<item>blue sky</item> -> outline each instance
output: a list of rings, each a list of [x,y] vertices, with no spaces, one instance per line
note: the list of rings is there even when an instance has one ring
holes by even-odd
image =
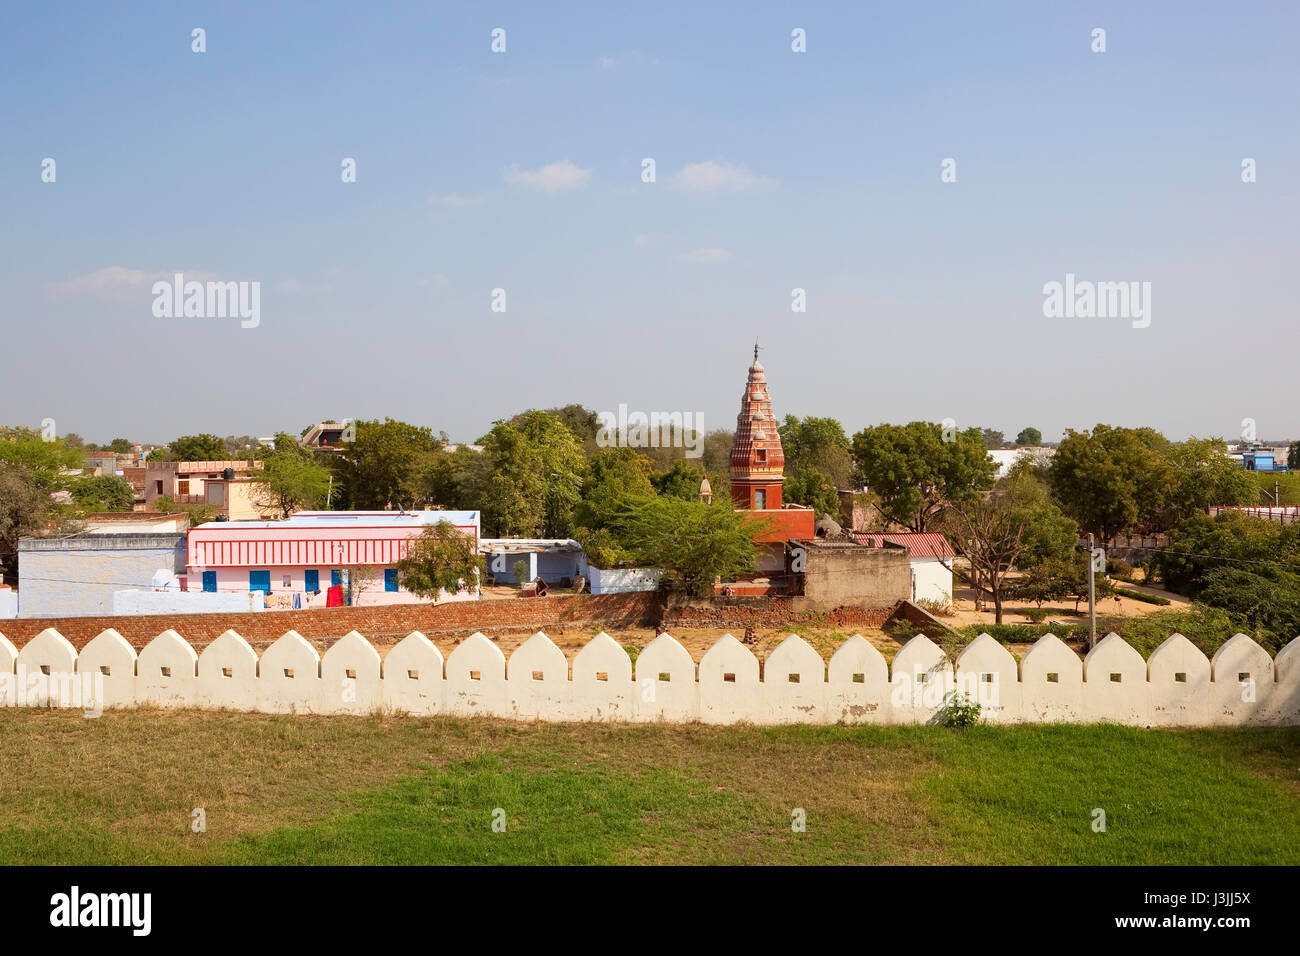
[[[1048,437],[1101,422],[1234,437],[1248,416],[1264,438],[1300,437],[1300,408],[1294,400],[1300,136],[1296,49],[1300,9],[1289,3],[1033,4],[436,4],[68,4],[15,8],[1,32],[0,267],[6,290],[0,420],[34,425],[46,417],[92,441],[296,430],[323,417],[396,417],[472,440],[503,415],[559,404],[702,412],[707,427],[733,427],[754,337],[761,339],[777,415],[835,415],[852,431],[873,423],[945,418],[1009,432],[1034,424]],[[246,330],[236,320],[155,318],[151,282],[172,272],[262,283],[261,324]],[[1151,321],[1044,318],[1042,286],[1070,272],[1082,279],[1152,283]],[[342,158],[356,158],[357,182],[340,182]],[[1258,182],[1241,182],[1242,158],[1257,160]],[[807,31],[807,53],[790,51],[793,28]],[[957,182],[939,181],[944,158],[957,160]],[[492,289],[506,289],[507,312],[490,311]],[[655,158],[657,182],[641,182],[642,158]],[[807,312],[791,313],[793,288],[806,289]],[[506,53],[490,52],[494,27],[506,29]],[[191,52],[192,28],[206,30],[206,53]],[[1106,53],[1091,52],[1093,28],[1106,29]],[[40,181],[45,156],[58,163],[55,183]]]

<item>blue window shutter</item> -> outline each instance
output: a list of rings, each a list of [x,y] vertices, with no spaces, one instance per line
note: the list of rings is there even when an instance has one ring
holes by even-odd
[[[249,575],[249,591],[262,591],[269,594],[271,590],[270,583],[270,570],[250,570]]]
[[[216,571],[202,571],[202,590],[205,592],[216,592],[217,588]]]
[[[384,570],[384,584],[386,592],[396,592],[399,590],[398,581],[398,574],[396,569],[389,568]]]
[[[306,569],[304,577],[304,590],[308,592],[314,592],[319,591],[319,571],[316,569]]]
[[[340,569],[333,569],[331,572],[331,586],[342,585],[342,574]]]

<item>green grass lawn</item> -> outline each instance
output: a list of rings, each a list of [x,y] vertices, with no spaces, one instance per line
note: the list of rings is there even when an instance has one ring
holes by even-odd
[[[793,863],[1300,864],[1300,729],[1154,731],[1111,726],[849,728],[559,725],[442,718],[327,718],[192,712],[111,712],[91,721],[73,713],[0,709],[0,863],[461,863]],[[206,813],[206,833],[190,829],[195,807]],[[806,812],[807,832],[791,831],[795,808]],[[1105,833],[1093,830],[1096,809],[1105,811]]]

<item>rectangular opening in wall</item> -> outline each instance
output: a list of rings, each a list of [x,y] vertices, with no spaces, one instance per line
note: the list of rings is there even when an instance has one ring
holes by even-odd
[[[542,681],[544,678],[544,671],[532,671],[532,681]]]
[[[1054,683],[1059,683],[1059,674],[1054,672],[1046,674],[1046,678],[1047,682]]]
[[[728,682],[735,683],[735,673],[724,673],[723,678],[724,682]]]
[[[1110,682],[1117,683],[1122,683],[1122,673],[1110,673]]]
[[[166,666],[160,668],[162,676],[167,677],[171,677],[171,668]]]
[[[658,674],[658,680],[664,682],[671,682],[671,674],[668,672],[662,672]]]
[[[48,676],[51,672],[51,665],[40,665],[40,669],[43,674]]]
[[[788,675],[788,683],[800,683],[800,679],[801,675],[796,673],[792,673]]]
[[[227,678],[231,678],[233,676],[232,672],[232,668],[227,667],[222,669],[222,673],[223,677]]]
[[[101,665],[100,670],[101,674],[105,676],[111,676],[111,667],[108,665]]]
[[[356,679],[356,673],[355,669],[346,669],[345,674],[348,679]]]
[[[1248,672],[1239,672],[1236,679],[1240,682],[1245,682],[1251,680],[1251,674]]]
[[[852,682],[857,683],[865,683],[865,673],[853,673],[852,676]]]
[[[608,672],[596,672],[596,681],[608,681]]]
[[[417,670],[408,669],[407,671],[408,679],[416,680],[419,676],[419,671]]]
[[[481,672],[473,669],[470,673],[470,679],[476,681],[481,680]]]
[[[981,682],[990,684],[994,682],[994,674],[990,672],[985,672],[980,675]]]
[[[1175,682],[1186,683],[1186,672],[1176,672],[1174,675]]]
[[[284,678],[292,679],[294,676],[294,670],[291,668],[283,668]]]

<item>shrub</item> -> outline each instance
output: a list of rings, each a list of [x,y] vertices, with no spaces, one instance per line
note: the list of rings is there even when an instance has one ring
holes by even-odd
[[[967,727],[978,723],[982,709],[980,704],[971,696],[955,691],[950,697],[944,712],[944,725],[955,727]]]
[[[1169,599],[1156,595],[1152,595],[1130,589],[1122,588],[1117,588],[1115,593],[1119,595],[1146,603],[1161,606],[1168,606],[1172,603]]]

